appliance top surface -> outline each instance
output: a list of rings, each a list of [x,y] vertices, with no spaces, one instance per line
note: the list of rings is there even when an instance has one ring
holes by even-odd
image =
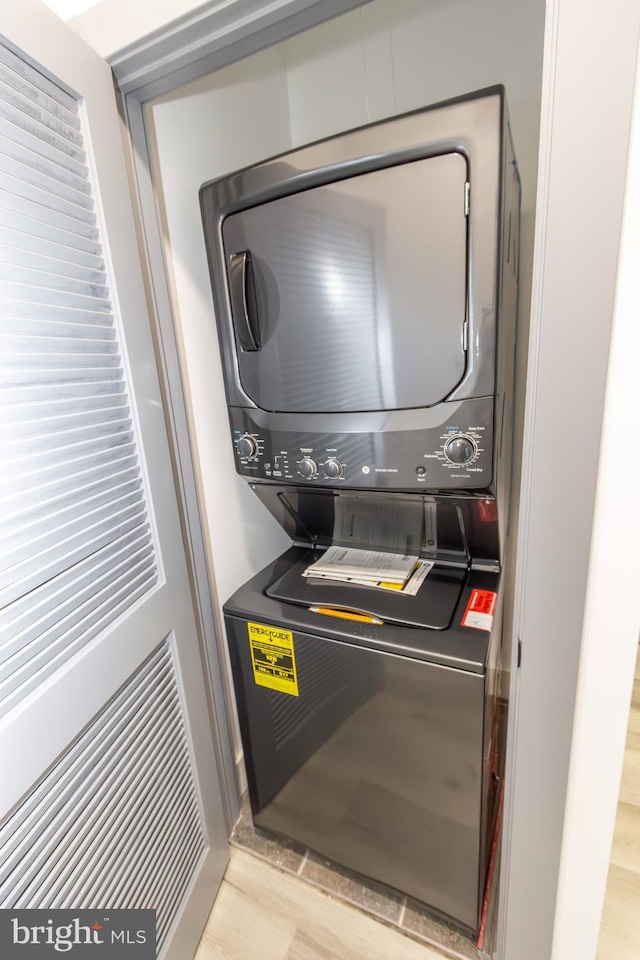
[[[388,128],[394,126],[393,141],[398,149],[410,151],[407,160],[424,156],[423,117],[431,113],[437,114],[460,107],[482,116],[484,103],[502,112],[506,98],[504,85],[497,84],[467,94],[423,106],[413,110],[346,130],[278,154],[252,165],[205,182],[200,189],[201,194],[211,193],[215,196],[220,219],[233,210],[308,188],[322,182],[329,182],[335,179],[337,169],[346,163],[353,165],[346,175],[358,172],[358,166],[364,162],[369,168],[387,165],[383,155],[389,150]],[[456,141],[460,142],[464,137],[449,138],[438,152],[443,153],[456,148]]]
[[[392,653],[476,674],[485,674],[491,640],[496,640],[489,631],[463,626],[461,622],[474,589],[498,592],[499,574],[482,571],[470,570],[448,629],[436,630],[405,626],[394,623],[379,625],[339,619],[311,612],[307,607],[267,596],[265,590],[288,572],[294,564],[302,562],[306,554],[310,563],[318,554],[300,547],[293,547],[241,587],[224,605],[225,615],[282,627],[289,630],[317,635],[388,653]]]

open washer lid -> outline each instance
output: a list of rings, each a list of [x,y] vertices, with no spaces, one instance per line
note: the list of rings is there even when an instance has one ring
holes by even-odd
[[[341,583],[302,576],[303,572],[318,556],[318,551],[309,551],[279,579],[268,587],[266,592],[269,597],[309,608],[319,607],[360,613],[375,617],[384,622],[392,622],[410,626],[442,630],[449,627],[463,587],[468,577],[468,569],[434,564],[414,596],[383,588],[362,586],[351,583]]]

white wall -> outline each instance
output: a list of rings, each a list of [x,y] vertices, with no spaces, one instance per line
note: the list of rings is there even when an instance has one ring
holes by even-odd
[[[508,754],[512,776],[504,815],[509,857],[503,868],[503,944],[508,960],[593,960],[596,950],[594,925],[604,879],[602,854],[611,839],[612,820],[604,813],[617,792],[617,783],[609,778],[625,727],[618,701],[631,679],[624,665],[629,637],[624,626],[629,598],[623,568],[637,569],[637,519],[628,481],[634,474],[633,443],[628,456],[619,449],[600,479],[606,482],[596,498],[604,402],[607,391],[617,394],[607,376],[633,88],[636,67],[640,6],[627,0],[611,0],[606,9],[596,0],[549,0],[540,155],[539,214],[536,239],[522,501],[518,551],[517,629],[522,642],[517,721],[510,729]],[[637,377],[632,372],[610,415],[627,423],[627,403],[637,412]],[[601,521],[626,505],[630,514],[610,539],[602,534]],[[607,554],[590,556],[591,547],[607,543]],[[550,918],[558,920],[556,950]],[[562,869],[559,875],[561,845],[566,836]],[[603,511],[593,527],[594,509]],[[608,592],[603,611],[602,585]],[[581,674],[576,712],[576,684]]]
[[[161,182],[173,304],[205,514],[218,596],[223,601],[254,572],[287,547],[289,540],[236,473],[228,421],[215,322],[199,205],[198,189],[206,181],[291,147],[286,80],[281,49],[273,48],[189,86],[187,90],[169,98],[149,111],[150,123],[155,139]]]
[[[636,596],[640,579],[640,557],[636,546],[640,539],[640,518],[626,498],[620,496],[620,452],[624,451],[624,466],[631,474],[640,470],[640,453],[635,444],[628,446],[629,438],[635,435],[640,398],[637,382],[637,359],[640,355],[640,270],[640,67],[639,58],[622,232],[598,479],[573,736],[554,939],[554,960],[576,955],[588,959],[597,940],[625,747],[625,737],[637,655],[640,618]],[[623,562],[611,563],[611,557],[620,557],[620,544],[628,544]],[[581,924],[575,924],[575,916],[582,916]],[[594,822],[603,825],[596,833]]]

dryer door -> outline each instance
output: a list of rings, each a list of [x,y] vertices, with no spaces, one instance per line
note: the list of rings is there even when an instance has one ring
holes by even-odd
[[[450,153],[358,175],[257,206],[229,216],[223,223],[224,250],[230,289],[240,379],[245,393],[263,410],[287,412],[371,411],[429,406],[442,401],[463,378],[466,362],[464,339],[467,267],[467,221],[465,210],[466,159],[459,153]]]

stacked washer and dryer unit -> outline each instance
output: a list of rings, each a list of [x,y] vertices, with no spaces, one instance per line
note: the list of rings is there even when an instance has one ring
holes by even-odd
[[[323,856],[418,899],[471,932],[479,929],[497,813],[502,762],[503,666],[500,583],[509,508],[520,192],[503,88],[495,87],[325,140],[204,185],[201,200],[237,470],[290,535],[292,548],[234,593],[224,607],[253,816],[257,826],[295,839]],[[417,556],[430,568],[416,595],[383,587],[328,581],[304,573],[329,545]]]

